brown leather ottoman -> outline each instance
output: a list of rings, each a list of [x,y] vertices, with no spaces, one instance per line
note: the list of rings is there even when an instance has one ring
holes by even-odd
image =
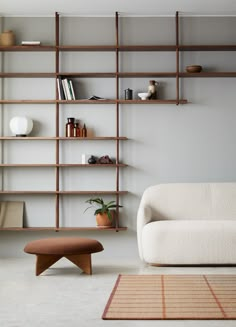
[[[27,253],[34,254],[37,256],[36,261],[36,274],[37,276],[47,269],[56,262],[63,257],[65,257],[80,268],[87,274],[92,274],[91,253],[103,251],[103,247],[101,243],[94,239],[71,237],[72,238],[52,238],[36,240],[28,243],[23,250]]]

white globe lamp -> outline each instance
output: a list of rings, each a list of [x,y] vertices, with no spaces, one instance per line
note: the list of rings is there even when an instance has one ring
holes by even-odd
[[[13,117],[10,121],[10,127],[11,131],[14,135],[19,137],[22,136],[26,136],[32,131],[33,127],[33,123],[32,119],[29,118],[24,116],[15,116],[17,117]]]

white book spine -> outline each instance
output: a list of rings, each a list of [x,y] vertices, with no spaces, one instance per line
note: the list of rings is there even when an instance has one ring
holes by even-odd
[[[61,92],[60,87],[60,81],[58,77],[57,80],[57,84],[58,94],[59,100],[62,100]]]
[[[65,96],[65,99],[68,100],[69,100],[68,97],[66,87],[65,83],[66,84],[64,79],[62,79],[62,84]]]
[[[65,88],[66,90],[67,100],[72,100],[72,98],[69,87],[68,80],[69,79],[64,79]]]
[[[75,95],[72,81],[73,80],[69,80],[70,88],[72,95],[72,100],[75,100]]]

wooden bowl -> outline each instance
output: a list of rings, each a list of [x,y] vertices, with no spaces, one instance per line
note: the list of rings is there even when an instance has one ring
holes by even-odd
[[[198,73],[202,71],[202,66],[198,65],[189,65],[191,66],[186,66],[186,71],[189,73]]]

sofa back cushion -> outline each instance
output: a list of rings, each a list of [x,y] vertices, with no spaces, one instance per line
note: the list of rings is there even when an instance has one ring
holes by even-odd
[[[162,184],[151,186],[145,190],[141,203],[151,208],[152,212],[152,220],[161,220],[166,219],[170,220],[187,219],[200,219],[219,220],[221,219],[236,220],[236,183],[173,183],[169,184]]]

